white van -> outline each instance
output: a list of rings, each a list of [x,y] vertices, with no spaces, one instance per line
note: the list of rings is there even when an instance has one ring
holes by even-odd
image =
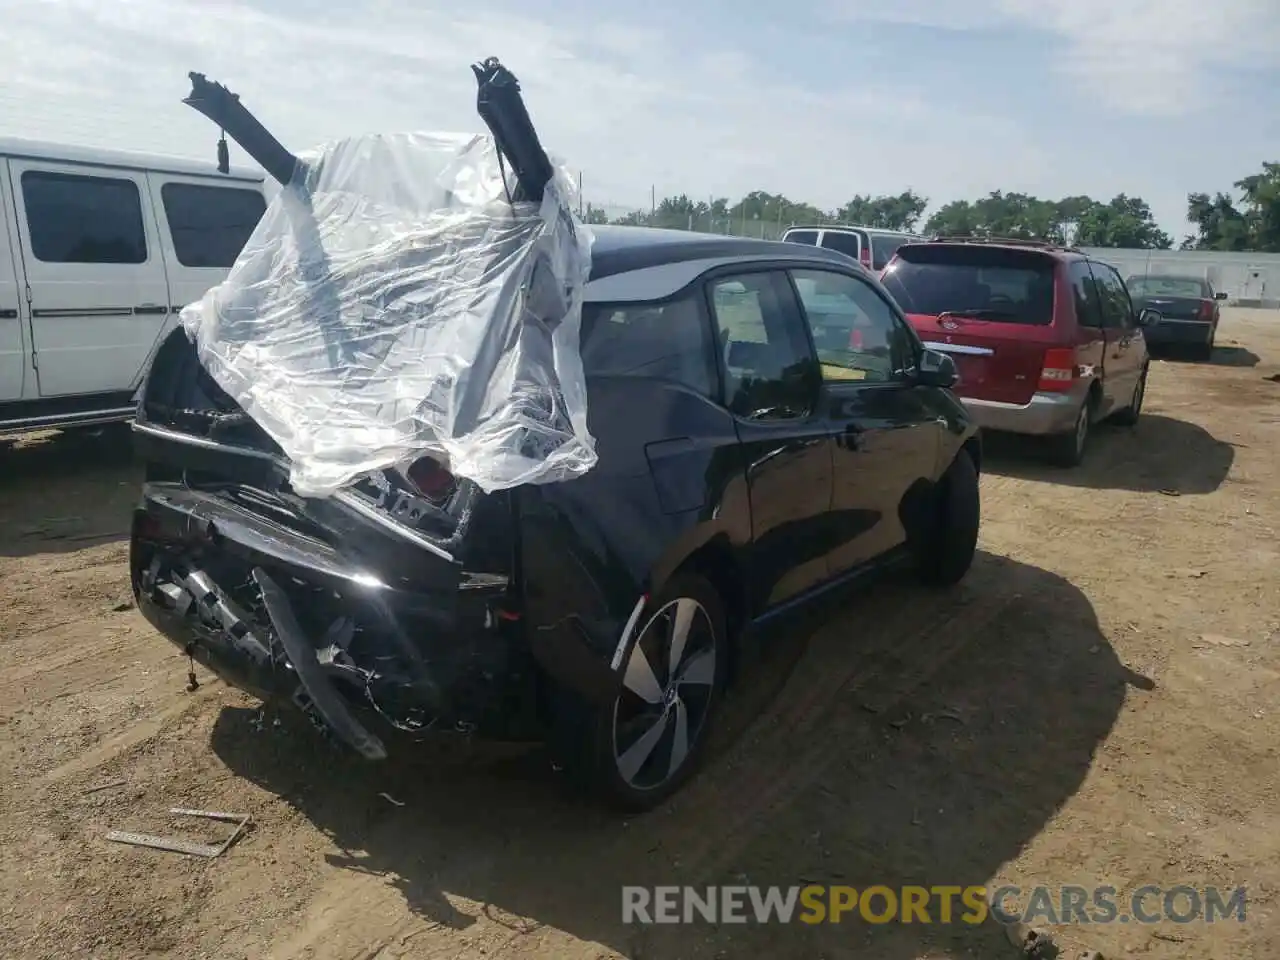
[[[898,248],[906,244],[926,241],[925,237],[905,232],[842,224],[826,224],[817,226],[794,226],[786,230],[781,239],[785,241],[820,246],[843,253],[877,274],[882,271]]]
[[[0,139],[0,410],[0,436],[48,428],[90,427],[133,418],[133,398],[151,351],[177,321],[178,311],[222,280],[266,209],[263,173],[250,169],[234,169],[224,175],[212,164],[120,152]]]

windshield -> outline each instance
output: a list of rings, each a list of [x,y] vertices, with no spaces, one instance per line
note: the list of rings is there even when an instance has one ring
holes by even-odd
[[[1205,282],[1198,279],[1149,276],[1147,277],[1130,279],[1127,284],[1133,296],[1144,296],[1190,298],[1209,298],[1211,295]]]
[[[974,318],[1030,325],[1049,325],[1052,321],[1054,301],[1053,261],[1039,254],[997,248],[947,247],[912,244],[899,249],[899,258],[880,279],[906,313],[935,316],[945,313],[956,313]]]

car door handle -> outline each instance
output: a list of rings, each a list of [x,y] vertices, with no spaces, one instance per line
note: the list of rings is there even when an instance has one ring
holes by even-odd
[[[134,315],[158,315],[170,313],[167,305],[152,304],[143,304],[132,307]]]

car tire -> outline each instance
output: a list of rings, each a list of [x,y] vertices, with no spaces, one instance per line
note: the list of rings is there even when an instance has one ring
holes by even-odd
[[[638,631],[625,653],[620,669],[622,685],[611,703],[571,715],[564,736],[564,770],[577,785],[616,809],[635,814],[651,809],[676,792],[700,768],[725,684],[730,650],[723,603],[713,585],[694,572],[678,572],[650,600]],[[683,648],[672,670],[672,648],[683,635]]]
[[[978,471],[967,450],[961,449],[939,482],[936,509],[926,533],[916,548],[916,572],[922,583],[934,587],[948,587],[960,582],[971,567],[976,550],[981,517],[980,490]]]
[[[1051,437],[1050,459],[1055,465],[1066,468],[1074,468],[1082,463],[1091,433],[1094,403],[1091,396],[1082,405],[1077,414],[1073,429],[1069,432]]]
[[[1115,423],[1122,426],[1133,426],[1137,424],[1141,413],[1141,409],[1145,398],[1145,391],[1149,368],[1144,367],[1137,384],[1130,404],[1123,410],[1119,412],[1112,418]]]

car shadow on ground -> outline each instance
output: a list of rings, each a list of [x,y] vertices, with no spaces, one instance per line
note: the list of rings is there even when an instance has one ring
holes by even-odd
[[[128,536],[130,511],[138,493],[140,472],[134,463],[129,433],[116,429],[99,435],[57,432],[18,441],[0,440],[0,556],[18,557],[73,551],[97,544],[123,540]]]
[[[1058,467],[1046,461],[1047,444],[1038,438],[991,433],[984,434],[984,473],[1072,486],[1163,493],[1167,495],[1200,495],[1216,491],[1227,478],[1235,457],[1235,448],[1192,422],[1153,413],[1143,413],[1137,425],[1131,428],[1105,424],[1095,425],[1083,463],[1075,468]]]
[[[1150,353],[1153,358],[1175,362],[1198,363],[1198,364],[1250,368],[1257,366],[1262,359],[1256,353],[1244,347],[1215,345],[1210,358],[1205,359],[1195,356],[1193,350],[1174,345],[1150,347]]]
[[[897,575],[849,599],[814,631],[801,628],[775,647],[774,662],[755,665],[727,703],[727,719],[707,768],[659,810],[626,820],[569,794],[538,752],[465,760],[432,746],[413,758],[371,766],[334,752],[285,711],[276,735],[254,733],[256,710],[225,708],[215,724],[212,748],[229,769],[291,803],[344,853],[327,856],[330,865],[387,880],[421,921],[465,929],[476,920],[451,906],[449,896],[475,901],[517,938],[550,927],[633,957],[679,957],[857,955],[875,960],[911,960],[932,949],[1001,957],[1010,949],[1000,929],[989,923],[925,924],[870,924],[854,916],[839,924],[627,926],[621,922],[621,885],[721,884],[982,885],[1023,849],[1078,789],[1130,693],[1153,685],[1120,663],[1085,596],[1062,577],[1006,558],[981,553],[968,580],[953,592],[927,593]],[[325,926],[335,954],[366,948],[379,934],[357,912]]]

